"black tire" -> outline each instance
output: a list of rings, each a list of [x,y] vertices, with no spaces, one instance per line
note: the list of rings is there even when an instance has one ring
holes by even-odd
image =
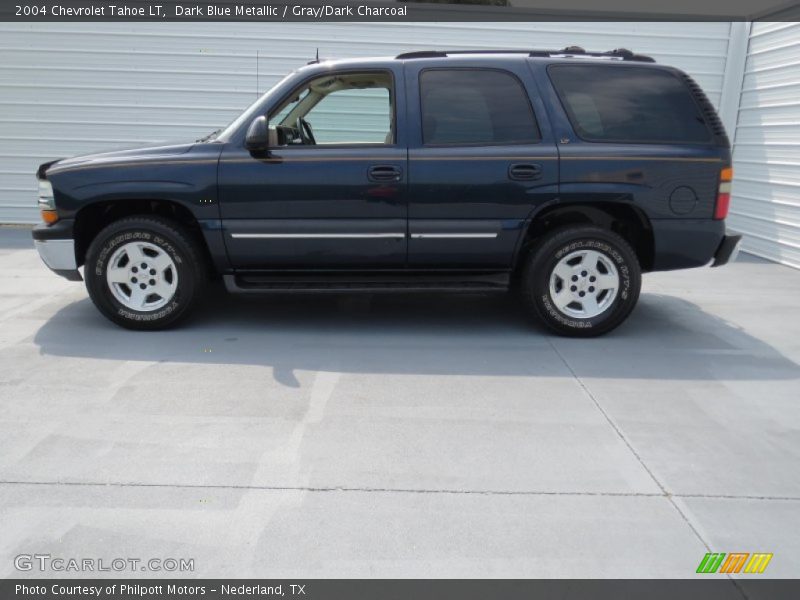
[[[171,326],[188,315],[203,291],[207,278],[204,256],[196,241],[177,223],[165,218],[154,216],[134,216],[113,222],[98,233],[87,250],[84,274],[89,295],[100,312],[114,323],[126,328],[138,330],[157,330]],[[154,310],[134,310],[118,300],[107,282],[106,273],[116,250],[132,241],[142,241],[153,245],[168,255],[173,262],[177,275],[174,291],[164,306]]]
[[[622,323],[630,314],[638,299],[641,286],[641,271],[636,254],[627,242],[614,232],[596,226],[569,226],[554,231],[544,236],[528,253],[522,266],[520,281],[520,292],[526,308],[549,328],[562,335],[574,337],[591,337],[607,333]],[[565,312],[558,307],[551,292],[551,275],[561,260],[579,250],[593,250],[598,252],[615,267],[619,278],[619,285],[613,298],[599,314],[585,318]],[[582,305],[576,304],[574,309],[571,304],[563,310],[576,310]],[[574,282],[578,285],[592,285],[587,281]],[[582,271],[573,276],[580,278]]]

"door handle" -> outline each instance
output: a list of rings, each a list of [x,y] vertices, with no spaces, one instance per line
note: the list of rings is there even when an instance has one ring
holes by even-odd
[[[542,175],[541,165],[537,164],[512,164],[509,168],[508,174],[510,179],[523,181],[540,179]]]
[[[399,167],[391,165],[376,165],[368,168],[368,177],[370,181],[379,182],[395,182],[400,180],[402,176],[402,169]]]

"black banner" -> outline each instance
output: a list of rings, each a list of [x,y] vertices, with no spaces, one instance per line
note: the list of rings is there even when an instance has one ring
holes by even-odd
[[[297,600],[443,600],[538,599],[579,600],[729,600],[786,600],[800,598],[800,580],[777,580],[746,578],[735,580],[714,576],[710,579],[676,580],[280,580],[103,580],[4,580],[0,585],[0,597],[4,600],[18,599],[37,600],[198,600],[291,598]]]
[[[800,21],[800,2],[796,0],[741,0],[734,2],[719,0],[568,0],[410,0],[212,0],[208,1],[168,0],[2,0],[0,20],[30,22],[47,21],[201,21],[336,22],[493,21],[559,21],[572,20],[639,21],[656,20],[679,21],[742,21],[765,20]]]

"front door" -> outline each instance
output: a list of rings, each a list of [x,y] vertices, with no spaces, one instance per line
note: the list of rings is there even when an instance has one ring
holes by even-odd
[[[407,148],[403,138],[404,98],[394,93],[402,87],[402,70],[331,72],[303,83],[268,116],[274,144],[266,154],[253,156],[243,147],[230,145],[222,152],[219,168],[219,186],[225,242],[232,265],[238,270],[370,268],[393,268],[405,265],[407,249]]]
[[[468,57],[443,61],[407,61],[406,79],[409,89],[409,174],[409,265],[424,268],[468,268],[509,269],[526,221],[537,207],[556,200],[558,191],[558,153],[535,83],[524,61],[470,64]]]

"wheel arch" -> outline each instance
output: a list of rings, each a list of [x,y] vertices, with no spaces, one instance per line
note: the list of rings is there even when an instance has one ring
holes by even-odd
[[[652,226],[648,217],[640,208],[630,203],[609,201],[562,203],[546,207],[533,215],[528,224],[522,237],[515,261],[515,271],[519,271],[519,266],[523,263],[522,258],[542,237],[551,231],[569,225],[591,224],[613,231],[625,239],[635,251],[642,271],[650,271],[653,266],[655,246]]]
[[[83,264],[90,244],[104,227],[122,218],[137,216],[160,216],[171,220],[183,226],[187,232],[198,244],[203,251],[208,265],[212,264],[209,248],[198,220],[189,208],[177,201],[166,199],[146,199],[121,199],[96,201],[81,207],[75,215],[74,231],[76,259],[79,265]]]

